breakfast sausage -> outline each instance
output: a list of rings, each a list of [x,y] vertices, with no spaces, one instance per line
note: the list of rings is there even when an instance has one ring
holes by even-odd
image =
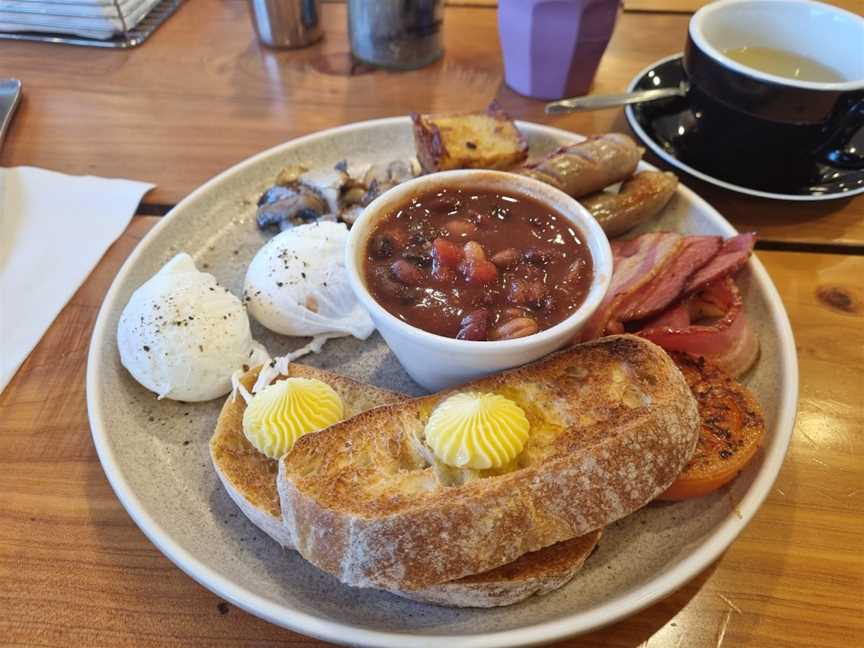
[[[588,209],[601,226],[608,237],[615,237],[640,224],[656,216],[666,205],[674,194],[678,184],[678,178],[673,173],[656,171],[644,171],[623,182],[618,193],[600,192],[587,197],[580,201],[584,207]]]
[[[618,133],[609,133],[590,138],[577,144],[563,147],[540,160],[517,171],[517,173],[531,177],[551,185],[576,198],[599,191],[632,175],[644,151],[628,136]]]

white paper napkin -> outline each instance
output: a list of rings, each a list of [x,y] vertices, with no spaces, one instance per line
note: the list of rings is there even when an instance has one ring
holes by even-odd
[[[0,168],[0,391],[1,393],[61,310],[99,261],[108,248],[126,228],[144,194],[154,186],[148,183],[84,176],[71,176],[32,167]]]

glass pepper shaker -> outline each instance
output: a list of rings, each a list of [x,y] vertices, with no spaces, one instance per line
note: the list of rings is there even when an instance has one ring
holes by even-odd
[[[375,66],[403,70],[416,69],[429,64],[441,57],[443,50],[441,33],[443,21],[443,0],[348,0],[348,24],[352,53],[360,61]]]

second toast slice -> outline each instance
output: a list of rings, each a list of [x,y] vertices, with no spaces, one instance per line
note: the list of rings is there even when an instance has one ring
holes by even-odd
[[[513,563],[484,573],[410,592],[393,592],[418,601],[440,605],[466,607],[492,607],[512,604],[534,595],[544,594],[554,590],[571,580],[596,546],[601,531],[594,532],[523,556]],[[246,403],[242,397],[229,397],[224,404],[210,443],[211,458],[216,472],[228,494],[250,521],[287,549],[293,547],[293,542],[283,522],[276,484],[277,462],[259,453],[244,436],[242,424]],[[314,378],[330,385],[342,398],[349,416],[373,407],[406,399],[403,395],[354,381],[341,375],[307,366],[291,363],[286,377]],[[247,372],[239,379],[246,389],[251,389],[261,371],[259,367]]]
[[[276,541],[287,548],[293,548],[293,543],[282,521],[281,508],[276,487],[277,461],[259,452],[244,436],[242,418],[247,404],[240,395],[226,399],[210,443],[211,460],[219,478],[230,497],[251,521]],[[407,399],[404,395],[358,382],[331,372],[300,364],[290,363],[287,376],[321,380],[331,386],[341,398],[347,418],[378,406]],[[240,382],[250,391],[258,376],[260,367],[244,373]]]

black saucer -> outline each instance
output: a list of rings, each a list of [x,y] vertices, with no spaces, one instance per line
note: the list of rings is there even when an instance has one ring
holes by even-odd
[[[812,170],[805,179],[798,177],[785,177],[781,169],[776,173],[752,174],[742,177],[739,168],[712,168],[704,162],[706,156],[704,151],[695,151],[689,143],[701,115],[692,111],[687,96],[629,106],[624,110],[630,126],[652,151],[671,165],[699,179],[736,192],[768,198],[804,201],[817,201],[848,197],[864,192],[864,170],[851,170],[836,168],[823,163],[814,157]],[[638,74],[628,87],[628,91],[673,87],[677,87],[687,79],[682,66],[682,56],[679,54],[659,61]],[[864,129],[855,136],[860,149],[864,151]]]

